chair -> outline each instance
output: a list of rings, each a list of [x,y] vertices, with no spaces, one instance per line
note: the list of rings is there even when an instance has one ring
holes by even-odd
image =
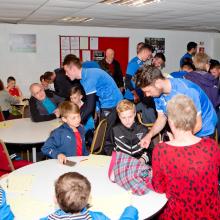
[[[107,121],[108,120],[104,119],[102,120],[101,120],[94,133],[93,141],[92,142],[90,152],[92,154],[97,154],[101,153],[103,147],[105,142],[105,138],[107,127]]]
[[[4,143],[0,139],[0,162],[1,160],[0,167],[0,176],[4,174],[9,173],[24,166],[31,164],[32,163],[25,160],[17,160],[13,161],[11,160],[7,149]]]
[[[140,124],[144,125],[145,126],[150,130],[153,126],[155,124],[151,123],[143,123],[142,118],[142,114],[141,113],[137,113],[137,118]],[[153,140],[152,140],[154,145],[158,143],[162,140],[161,133],[160,133],[154,137],[153,136]]]
[[[24,105],[21,110],[22,118],[30,118],[30,110],[29,105]]]
[[[0,109],[0,122],[3,121],[5,121],[4,115],[3,114],[1,108]]]

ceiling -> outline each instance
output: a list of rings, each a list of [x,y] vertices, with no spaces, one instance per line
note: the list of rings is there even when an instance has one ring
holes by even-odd
[[[101,4],[101,0],[30,0],[0,0],[0,23],[27,24],[59,25],[86,26],[112,27],[129,28],[152,29],[192,30],[199,31],[220,32],[220,0],[163,0],[159,3],[154,3],[141,7],[122,6]],[[61,19],[69,16],[86,17],[93,18],[93,20],[86,22],[71,23],[62,21]]]

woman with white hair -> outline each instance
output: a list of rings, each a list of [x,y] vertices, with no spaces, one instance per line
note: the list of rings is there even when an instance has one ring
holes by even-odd
[[[186,96],[182,95],[177,95],[170,100],[167,105],[168,121],[172,132],[169,136],[171,141],[160,143],[154,147],[152,162],[153,170],[153,176],[152,183],[155,190],[160,193],[166,193],[168,200],[166,206],[161,214],[159,219],[211,219],[215,220],[220,218],[220,196],[218,190],[218,175],[220,164],[220,150],[215,141],[209,138],[204,138],[196,137],[193,133],[194,127],[196,123],[196,118],[197,112],[192,100]]]

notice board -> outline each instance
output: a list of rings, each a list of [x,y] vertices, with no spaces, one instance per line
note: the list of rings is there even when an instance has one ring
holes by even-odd
[[[60,66],[62,66],[62,64],[64,57],[68,54],[74,54],[78,57],[79,57],[82,62],[87,61],[93,60],[98,61],[104,58],[106,49],[110,48],[114,50],[115,52],[115,59],[120,63],[123,74],[125,75],[129,57],[129,38],[127,37],[107,37],[85,36],[59,36],[60,46]]]

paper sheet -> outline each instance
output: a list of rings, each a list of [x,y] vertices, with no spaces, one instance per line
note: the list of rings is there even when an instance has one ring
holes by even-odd
[[[7,201],[11,208],[16,218],[16,220],[31,220],[40,219],[37,217],[45,217],[49,214],[53,213],[55,210],[55,205],[51,202],[52,203],[47,203],[43,201],[34,199],[34,198],[28,195],[16,195],[10,194],[12,195],[7,196]]]
[[[88,49],[88,37],[80,37],[80,49]]]
[[[103,197],[91,197],[89,204],[91,204],[91,208],[90,209],[94,211],[101,211],[107,215],[107,216],[111,215],[112,216],[116,216],[114,217],[119,219],[119,218],[123,211],[127,206],[131,205],[132,201],[132,194],[126,191],[120,194],[112,196],[107,196],[103,195]]]
[[[69,49],[70,49],[70,44],[69,37],[61,37],[61,48],[62,50]]]
[[[62,61],[64,61],[65,56],[69,54],[70,54],[70,50],[63,50],[61,51]]]
[[[95,155],[90,155],[88,158],[84,159],[79,162],[80,166],[97,166],[102,167],[107,165],[110,161],[109,158],[111,158],[107,156]]]
[[[79,37],[71,37],[70,41],[71,43],[71,49],[74,49],[72,50],[77,49],[78,51],[79,47]]]
[[[34,175],[17,174],[15,175],[11,174],[5,178],[5,181],[3,185],[2,186],[7,192],[8,193],[14,192],[23,194],[31,191],[34,178],[35,178]]]
[[[82,53],[82,60],[83,62],[87,61],[91,61],[91,51],[89,50],[83,50]]]
[[[13,124],[13,122],[9,120],[10,121],[6,121],[0,122],[0,128],[10,128]]]
[[[54,128],[56,128],[62,125],[64,123],[61,121],[62,120],[58,121],[51,122],[51,126]]]
[[[90,37],[90,50],[98,50],[98,38],[96,37]]]
[[[77,56],[78,57],[80,57],[80,51],[76,49],[72,50],[71,48],[71,54],[73,54]]]

